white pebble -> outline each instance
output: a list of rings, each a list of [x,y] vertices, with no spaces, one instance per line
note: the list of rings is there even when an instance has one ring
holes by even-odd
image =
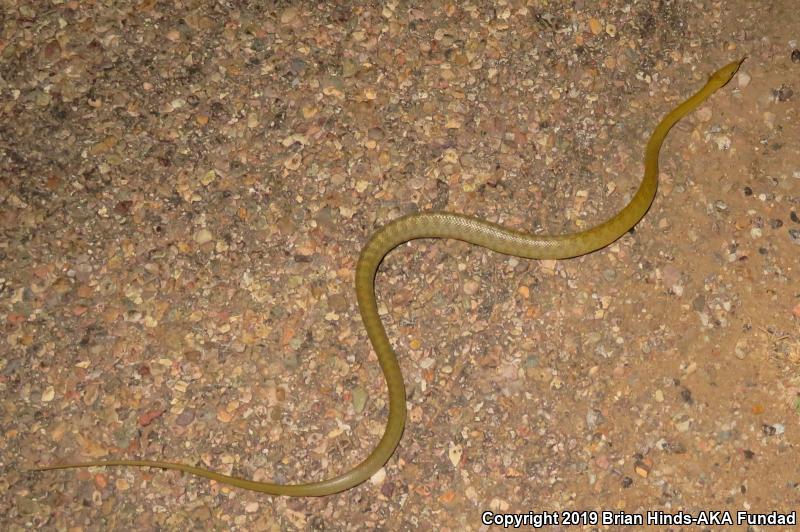
[[[385,481],[386,475],[386,471],[384,467],[375,472],[370,478],[370,482],[374,485],[381,485]]]
[[[717,145],[718,149],[725,151],[729,150],[731,146],[732,141],[729,137],[725,135],[721,135],[716,138],[715,141]]]
[[[744,88],[748,86],[751,80],[751,76],[745,72],[739,72],[737,76],[737,82],[739,89]]]

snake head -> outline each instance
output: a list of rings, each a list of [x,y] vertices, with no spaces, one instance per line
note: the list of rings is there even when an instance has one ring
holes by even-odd
[[[746,58],[745,56],[742,59],[729,63],[710,76],[709,83],[714,84],[715,88],[720,88],[725,85],[730,81]]]

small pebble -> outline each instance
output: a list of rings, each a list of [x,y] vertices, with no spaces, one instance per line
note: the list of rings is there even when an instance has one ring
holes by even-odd
[[[719,150],[726,151],[731,148],[732,142],[730,138],[726,135],[721,135],[715,138],[715,142]]]
[[[671,288],[678,284],[681,278],[681,274],[679,270],[672,265],[668,264],[663,268],[662,273],[662,278],[663,282],[666,287]]]
[[[601,411],[593,408],[590,408],[587,412],[586,416],[586,420],[587,426],[589,430],[593,430],[597,427],[605,422],[605,419]]]
[[[722,430],[716,433],[716,440],[719,444],[724,443],[728,441],[732,438],[733,434],[730,430]]]
[[[246,513],[257,513],[260,507],[259,503],[254,501],[251,501],[246,504],[244,509]]]
[[[285,25],[290,24],[297,18],[299,12],[297,7],[288,7],[281,13],[279,19],[281,23]]]
[[[751,80],[751,76],[745,72],[739,72],[737,76],[737,83],[739,88],[742,89],[746,87],[750,84]]]
[[[364,409],[367,401],[368,395],[366,390],[361,387],[356,387],[352,392],[352,401],[353,407],[356,413],[361,413]]]
[[[473,295],[477,293],[480,287],[480,283],[470,280],[463,283],[463,290],[465,294],[469,295]]]
[[[385,481],[386,477],[386,471],[384,467],[382,467],[370,477],[370,482],[374,485],[381,485]]]
[[[749,350],[749,346],[746,339],[742,338],[737,341],[734,350],[735,355],[739,360],[744,359],[747,354]]]
[[[651,470],[652,466],[651,464],[645,461],[641,460],[637,460],[634,465],[634,470],[636,474],[644,478],[648,477]]]
[[[773,95],[778,102],[787,102],[792,98],[793,94],[793,90],[790,86],[782,85],[779,89],[773,91]]]
[[[213,236],[211,232],[207,229],[201,229],[194,234],[194,238],[195,242],[201,245],[213,240]]]
[[[696,113],[697,118],[699,121],[704,123],[710,121],[712,117],[712,110],[710,106],[706,106],[699,109]]]
[[[453,467],[458,467],[462,457],[463,453],[463,449],[462,445],[451,442],[449,446],[448,457]]]
[[[700,312],[704,310],[706,303],[705,297],[703,294],[699,294],[692,300],[692,307],[694,311]]]
[[[175,423],[179,426],[184,427],[190,425],[194,421],[195,417],[195,413],[193,409],[184,409],[176,418]]]
[[[49,386],[42,394],[41,399],[43,402],[47,402],[52,401],[55,395],[54,387],[53,386]]]

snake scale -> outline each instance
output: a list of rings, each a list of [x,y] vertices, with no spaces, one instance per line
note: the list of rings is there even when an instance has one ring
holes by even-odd
[[[656,127],[650,137],[645,150],[643,178],[637,191],[628,204],[607,221],[589,229],[575,233],[547,236],[533,235],[469,216],[446,212],[430,212],[407,215],[393,221],[376,231],[362,250],[356,267],[355,286],[359,309],[369,338],[376,353],[388,387],[389,411],[386,429],[378,444],[367,458],[347,472],[327,480],[303,484],[289,485],[260,482],[222,474],[186,464],[151,460],[109,460],[57,464],[34,468],[38,471],[72,468],[108,466],[126,466],[149,467],[181,471],[240,488],[276,495],[297,496],[323,496],[343,491],[359,484],[369,478],[388,461],[400,441],[406,419],[406,394],[400,367],[378,313],[373,282],[378,268],[386,254],[402,243],[421,238],[438,238],[457,239],[504,254],[531,259],[563,259],[583,255],[603,248],[619,238],[639,222],[648,210],[656,194],[659,152],[665,138],[672,127],[719,89],[728,83],[744,59],[728,64],[714,73],[700,90],[666,115]]]

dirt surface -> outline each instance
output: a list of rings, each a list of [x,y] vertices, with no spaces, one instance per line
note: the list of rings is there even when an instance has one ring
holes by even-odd
[[[0,513],[4,530],[487,530],[482,514],[576,511],[642,514],[713,511],[790,512],[800,507],[800,271],[800,12],[796,1],[678,1],[548,2],[544,1],[387,3],[103,2],[6,0],[0,12],[0,423]],[[672,131],[662,151],[660,192],[643,222],[610,247],[582,258],[557,262],[519,260],[454,241],[416,241],[389,254],[377,279],[380,309],[401,360],[408,391],[410,420],[396,454],[372,480],[342,494],[318,499],[271,497],[161,470],[109,468],[32,473],[27,468],[59,461],[117,457],[178,460],[259,480],[293,482],[326,479],[358,463],[380,439],[386,415],[385,385],[354,305],[353,270],[360,248],[377,227],[405,213],[435,209],[467,213],[537,233],[563,233],[593,226],[619,211],[640,182],[644,142],[660,118],[703,85],[709,73],[746,54],[747,59],[736,78]],[[699,528],[745,529],[737,524]]]

